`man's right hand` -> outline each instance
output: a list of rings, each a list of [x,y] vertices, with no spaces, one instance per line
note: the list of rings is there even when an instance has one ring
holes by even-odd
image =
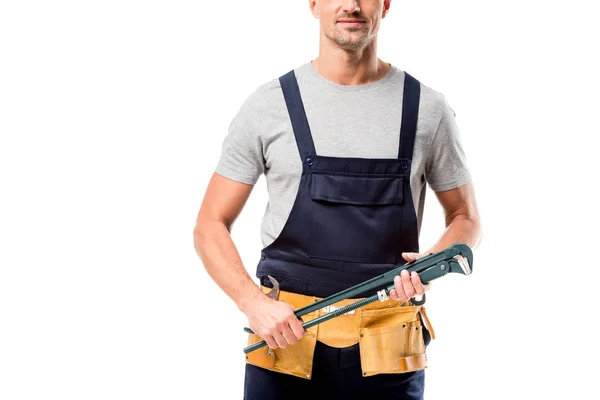
[[[248,302],[242,311],[247,316],[250,329],[265,340],[270,349],[284,348],[288,345],[292,345],[306,333],[302,325],[302,321],[294,313],[294,307],[284,302],[271,299],[262,293]]]

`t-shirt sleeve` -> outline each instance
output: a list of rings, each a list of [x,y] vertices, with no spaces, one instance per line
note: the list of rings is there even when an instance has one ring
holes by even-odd
[[[426,163],[426,179],[431,189],[436,192],[450,190],[469,182],[471,177],[467,164],[466,156],[460,141],[460,132],[455,119],[455,113],[448,103],[446,98],[442,95],[441,115],[437,129],[432,138]]]
[[[221,154],[215,172],[227,178],[247,184],[254,185],[264,171],[264,167],[265,163],[263,153],[263,148],[260,135],[258,108],[256,104],[256,96],[253,95],[248,98],[241,107],[231,122],[226,136],[223,141],[221,149]]]

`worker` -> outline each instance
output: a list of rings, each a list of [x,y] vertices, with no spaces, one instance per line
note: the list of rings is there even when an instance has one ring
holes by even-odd
[[[297,318],[294,310],[460,241],[475,249],[481,239],[481,225],[471,178],[453,110],[443,94],[420,82],[414,75],[377,57],[377,37],[381,22],[390,11],[391,0],[309,0],[309,9],[320,24],[319,56],[259,86],[244,102],[230,124],[216,169],[207,187],[194,230],[194,245],[208,273],[247,317],[250,329],[249,344],[264,339],[269,345],[246,355],[244,400],[295,399],[423,399],[424,391],[425,350],[434,334],[422,301],[431,284],[423,285],[418,274],[405,271],[395,278],[390,298],[305,330],[301,323],[332,311],[334,307]],[[261,225],[262,249],[256,270],[257,284],[248,273],[229,234],[260,175],[265,174],[269,198]],[[432,189],[445,213],[445,228],[437,242],[422,252],[418,244],[427,184]],[[276,299],[268,296],[273,278],[279,285]]]

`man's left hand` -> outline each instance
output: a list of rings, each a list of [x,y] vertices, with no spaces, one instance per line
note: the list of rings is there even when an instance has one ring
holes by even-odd
[[[394,284],[395,288],[390,291],[390,297],[397,301],[408,301],[409,299],[418,295],[422,295],[430,289],[431,283],[425,284],[422,283],[418,273],[414,272],[410,273],[406,270],[402,270],[400,275],[394,278]],[[426,253],[408,253],[406,252],[401,255],[408,263],[419,259],[428,254]]]

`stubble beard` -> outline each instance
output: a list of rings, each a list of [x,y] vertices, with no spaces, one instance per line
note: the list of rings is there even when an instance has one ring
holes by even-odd
[[[333,31],[328,34],[326,32],[326,37],[333,42],[338,46],[343,49],[348,50],[358,50],[364,47],[368,43],[369,39],[369,35],[364,28],[348,29],[338,29],[334,27]]]

